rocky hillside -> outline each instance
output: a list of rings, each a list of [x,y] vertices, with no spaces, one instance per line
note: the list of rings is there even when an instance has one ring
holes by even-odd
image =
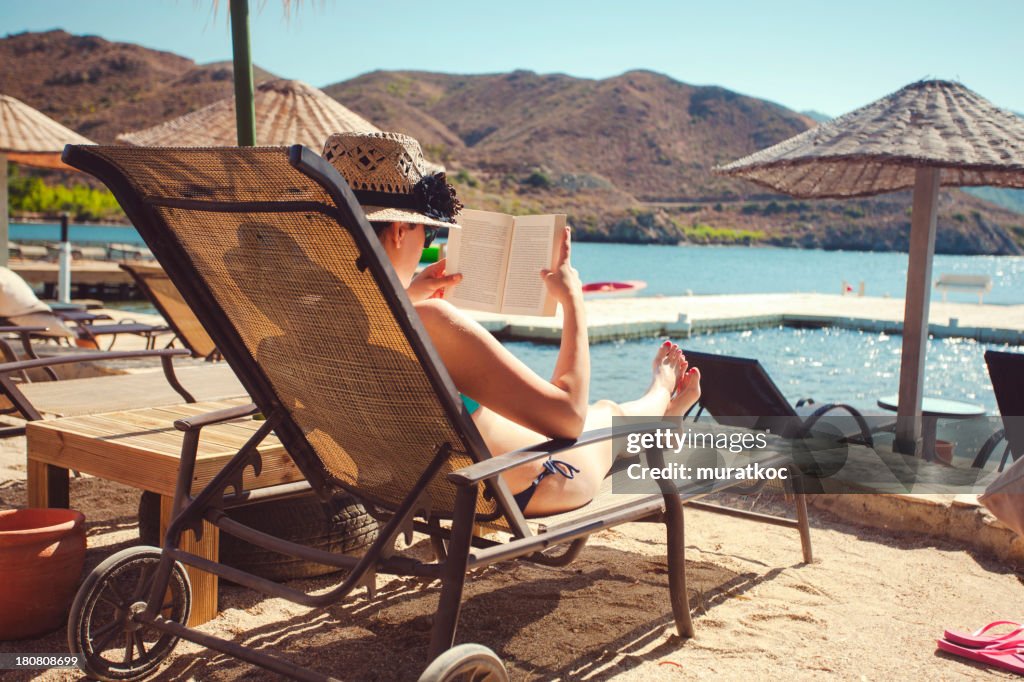
[[[583,239],[626,241],[773,244],[790,246],[882,250],[906,248],[909,198],[901,194],[846,202],[800,201],[769,194],[746,182],[711,175],[710,168],[787,138],[817,124],[808,116],[718,87],[695,87],[649,71],[633,71],[603,81],[519,71],[505,74],[473,75],[378,71],[329,86],[325,91],[382,128],[406,132],[420,139],[429,157],[445,163],[468,205],[514,212],[567,211]],[[15,34],[0,41],[0,91],[21,99],[97,141],[110,143],[117,133],[153,125],[231,94],[230,64],[198,65],[183,57],[126,44],[56,32]],[[959,191],[943,192],[938,247],[944,253],[1021,253],[1024,242],[1024,217]],[[272,76],[260,71],[257,80]]]
[[[520,71],[507,74],[465,76],[418,72],[374,72],[325,88],[328,93],[384,128],[402,131],[420,139],[431,156],[446,163],[472,204],[512,212],[565,210],[585,237],[593,240],[765,244],[793,247],[868,250],[906,250],[909,233],[909,193],[848,201],[798,201],[770,194],[747,182],[714,176],[709,169],[780,141],[816,125],[812,117],[720,88],[691,86],[653,72],[637,71],[599,81]],[[950,253],[1021,253],[1024,242],[1024,216],[954,189],[941,195],[937,250]]]
[[[0,92],[22,100],[98,143],[111,143],[118,133],[147,127],[194,110],[230,95],[233,81],[231,63],[198,65],[192,60],[167,52],[155,51],[133,44],[111,42],[95,36],[74,36],[62,30],[40,33],[23,33],[0,39]],[[258,82],[275,76],[259,69],[255,75]]]
[[[507,74],[463,76],[417,72],[376,72],[325,88],[330,95],[370,117],[382,127],[409,131],[444,157],[481,172],[529,173],[539,168],[549,175],[555,185],[570,187],[614,187],[642,201],[729,200],[750,192],[743,183],[710,175],[707,168],[807,130],[814,122],[802,115],[770,103],[715,87],[694,87],[653,72],[635,71],[601,81],[519,71]]]

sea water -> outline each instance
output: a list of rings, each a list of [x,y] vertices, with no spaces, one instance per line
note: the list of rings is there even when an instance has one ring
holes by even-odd
[[[677,341],[683,349],[758,359],[791,404],[803,398],[812,398],[818,403],[843,402],[863,410],[878,411],[876,399],[898,392],[902,337],[840,329],[795,329],[779,327],[746,331],[699,335]],[[979,343],[970,339],[930,339],[928,344],[924,395],[968,402],[983,406],[989,414],[998,414],[983,356],[986,349],[1008,350],[1006,346]],[[591,345],[591,399],[607,398],[622,402],[638,397],[650,382],[652,359],[660,341],[650,338]],[[518,358],[543,376],[550,377],[558,352],[557,346],[511,341],[505,344]]]
[[[642,280],[648,284],[642,296],[666,295],[811,292],[830,294],[840,293],[844,280],[856,291],[863,281],[866,296],[903,297],[905,290],[908,256],[903,253],[887,253],[788,249],[770,247],[682,246],[593,243],[573,244],[573,261],[583,281]],[[1024,257],[936,255],[933,267],[934,278],[944,273],[978,274],[991,276],[994,288],[984,297],[987,304],[1024,304]],[[73,243],[103,245],[115,242],[143,245],[142,239],[132,227],[115,225],[71,225],[70,238]],[[11,241],[58,241],[61,227],[54,223],[12,223],[10,230]],[[974,294],[950,293],[950,301],[977,301]]]
[[[615,280],[644,280],[648,285],[641,295],[773,293],[792,293],[797,292],[839,294],[844,280],[856,291],[863,281],[866,296],[903,298],[905,292],[908,261],[906,253],[808,250],[768,247],[680,246],[587,243],[573,244],[573,262],[584,282]],[[985,304],[1024,304],[1024,256],[968,256],[936,255],[933,264],[933,279],[944,273],[989,275],[993,282],[993,290],[985,295]],[[977,302],[977,295],[951,292],[949,301]]]
[[[838,294],[844,280],[856,289],[863,280],[867,296],[903,297],[908,259],[907,254],[764,248],[575,243],[572,259],[584,282],[637,279],[648,282],[643,296],[670,295],[811,292]],[[837,329],[792,329],[776,328],[697,336],[680,343],[691,349],[759,359],[789,400],[811,397],[820,402],[843,401],[861,408],[874,408],[878,397],[897,393],[901,337]],[[985,349],[999,347],[961,339],[932,339],[928,345],[925,395],[979,403],[990,413],[997,413],[983,358]],[[597,344],[592,347],[592,396],[625,401],[639,394],[649,381],[650,361],[658,341],[650,340]],[[986,304],[1024,304],[1024,257],[937,255],[932,273],[982,274],[991,276],[994,288],[985,297]],[[71,240],[80,243],[143,242],[132,227],[105,225],[72,225]],[[557,347],[518,342],[506,345],[529,366],[545,376],[550,375],[557,353]],[[11,240],[59,240],[59,224],[12,224]],[[972,294],[950,294],[950,300],[975,302]]]

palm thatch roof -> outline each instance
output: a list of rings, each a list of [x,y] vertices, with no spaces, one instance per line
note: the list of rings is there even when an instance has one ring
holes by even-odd
[[[942,186],[979,186],[1024,187],[1024,118],[996,106],[959,83],[944,81],[924,81],[911,84],[884,98],[747,157],[714,169],[719,174],[743,178],[772,189],[800,198],[834,198],[864,196],[906,189],[914,186],[916,168],[925,167],[940,168]]]
[[[5,153],[10,161],[45,168],[69,168],[60,161],[60,154],[66,144],[95,144],[88,139],[17,99],[6,95],[0,95],[0,153]]]
[[[320,149],[329,135],[338,132],[377,132],[379,129],[316,88],[297,80],[276,79],[259,84],[255,92],[256,124],[256,140],[259,145],[279,145],[302,144],[314,149]],[[202,147],[211,146],[234,146],[237,142],[235,103],[232,97],[221,100],[196,111],[147,129],[119,135],[117,140],[138,146]]]

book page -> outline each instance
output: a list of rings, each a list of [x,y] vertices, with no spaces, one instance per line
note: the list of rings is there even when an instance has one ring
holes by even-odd
[[[507,259],[513,227],[513,217],[505,214],[467,209],[460,212],[458,219],[461,229],[449,229],[446,272],[463,274],[463,280],[446,294],[446,299],[459,308],[492,312],[500,312],[502,290],[506,274]]]
[[[566,224],[566,214],[521,216],[515,218],[515,228],[512,236],[504,296],[502,302],[501,312],[512,314],[551,316],[555,314],[556,306],[547,293],[546,287],[540,277],[540,270],[552,268],[557,253],[554,249]]]

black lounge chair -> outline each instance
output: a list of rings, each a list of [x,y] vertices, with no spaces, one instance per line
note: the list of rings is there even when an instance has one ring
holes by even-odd
[[[813,400],[803,399],[793,406],[784,396],[758,360],[686,350],[685,355],[690,365],[700,369],[702,377],[702,395],[694,419],[698,419],[705,410],[721,424],[759,430],[768,430],[785,438],[797,439],[806,437],[826,416],[829,424],[840,428],[846,440],[873,447],[873,433],[890,428],[895,422],[895,417],[879,415],[865,415],[849,405],[840,403],[816,404]],[[847,416],[835,417],[836,412],[845,412]]]
[[[997,469],[1002,471],[1010,457],[1014,462],[1024,455],[1024,354],[987,350],[984,355],[1000,414],[1003,419],[1003,428],[992,435],[981,448],[972,463],[972,467],[984,467],[992,453],[1004,439],[1006,444]]]
[[[609,481],[593,503],[573,511],[527,521],[499,474],[552,453],[636,431],[638,427],[611,429],[494,456],[487,449],[356,200],[341,175],[316,153],[304,147],[193,149],[68,146],[63,161],[100,178],[112,192],[256,404],[180,420],[175,425],[186,433],[172,519],[161,549],[137,546],[111,556],[87,578],[74,601],[69,620],[69,643],[90,675],[128,680],[154,672],[182,637],[296,679],[325,680],[327,675],[188,627],[189,589],[182,562],[262,592],[310,606],[326,606],[342,599],[359,586],[373,587],[377,572],[442,581],[427,657],[449,671],[451,663],[477,666],[478,679],[502,679],[496,659],[452,652],[467,570],[517,558],[552,566],[566,565],[578,555],[589,534],[630,521],[658,521],[666,526],[669,600],[680,636],[694,634],[685,579],[683,502],[705,495],[704,489],[679,489],[663,480],[658,491],[613,495]],[[362,557],[332,554],[275,539],[225,517],[223,506],[294,492],[294,485],[242,492],[242,471],[261,466],[256,444],[273,430],[313,490],[326,500],[339,488],[349,491],[382,521],[377,539]],[[181,533],[205,520],[226,532],[273,551],[348,569],[337,587],[313,596],[178,549]],[[259,411],[266,423],[205,488],[192,495],[191,482],[202,427]],[[788,467],[796,493],[797,520],[772,519],[772,523],[798,529],[805,562],[812,559],[802,480],[787,453],[765,452],[753,456],[765,467]],[[416,530],[432,538],[435,561],[405,554],[394,545],[400,533]],[[496,540],[473,534],[476,523],[504,530],[510,539]],[[646,453],[651,466],[665,466],[660,449]]]

